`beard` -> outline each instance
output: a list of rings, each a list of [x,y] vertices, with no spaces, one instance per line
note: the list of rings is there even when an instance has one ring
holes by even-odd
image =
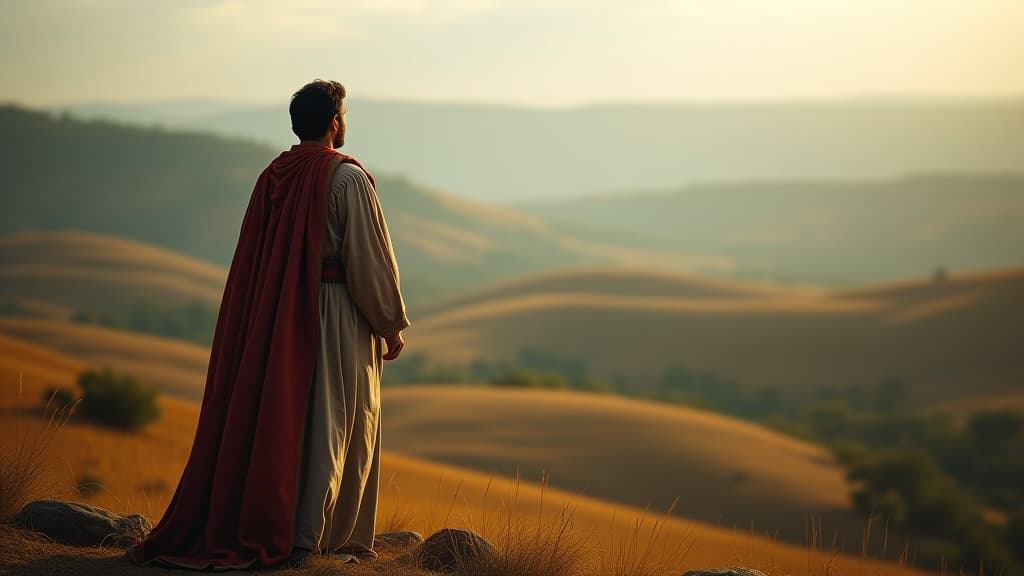
[[[343,130],[339,130],[337,134],[336,134],[332,143],[335,150],[343,146],[344,140],[345,135]]]

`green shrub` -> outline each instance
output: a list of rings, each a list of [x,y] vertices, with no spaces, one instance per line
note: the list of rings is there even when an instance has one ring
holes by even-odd
[[[156,402],[157,391],[131,375],[116,375],[107,368],[100,372],[88,371],[81,374],[79,378],[79,385],[83,394],[81,405],[83,417],[98,424],[131,431],[136,430],[159,417],[160,412]]]

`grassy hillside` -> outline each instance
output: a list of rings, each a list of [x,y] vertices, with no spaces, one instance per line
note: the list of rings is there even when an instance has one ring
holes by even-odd
[[[24,395],[27,387],[30,400],[34,402],[39,400],[38,393],[50,386],[61,386],[70,387],[74,385],[78,374],[87,367],[86,363],[76,358],[64,355],[50,349],[30,343],[21,339],[0,334],[0,383],[6,402],[13,396]]]
[[[48,304],[38,315],[67,320],[76,312],[115,313],[136,302],[183,303],[196,300],[219,305],[226,277],[226,269],[161,248],[121,238],[85,232],[23,232],[0,237],[0,299],[30,308],[33,301]]]
[[[554,198],[623,189],[666,188],[695,182],[814,179],[881,179],[922,171],[984,172],[1018,170],[1024,163],[1024,105],[1020,100],[986,101],[929,100],[906,102],[861,100],[814,102],[651,104],[610,104],[568,109],[527,109],[486,105],[352,100],[348,104],[352,120],[345,148],[374,166],[400,172],[464,197],[513,203],[524,198]],[[223,103],[164,102],[71,107],[76,114],[195,128],[248,137],[280,147],[292,142],[283,102],[270,106]]]
[[[952,276],[942,281],[923,280],[844,291],[777,288],[746,289],[743,284],[705,283],[697,279],[626,272],[597,272],[555,273],[518,281],[441,304],[410,329],[409,347],[436,361],[467,364],[474,361],[514,360],[523,349],[543,350],[558,356],[579,360],[599,375],[651,383],[668,367],[680,363],[695,372],[710,372],[749,387],[773,387],[788,393],[812,394],[824,387],[870,386],[895,376],[906,383],[914,402],[935,403],[995,392],[1019,390],[1024,379],[1024,360],[1017,349],[1017,331],[1024,321],[1024,272],[1018,269]]]
[[[744,530],[770,528],[782,541],[801,542],[805,535],[805,516],[818,513],[827,525],[840,530],[848,550],[854,545],[861,522],[851,510],[844,472],[824,449],[730,418],[690,409],[612,397],[569,392],[509,390],[451,387],[389,388],[384,395],[385,435],[392,450],[418,458],[515,478],[518,470],[527,480],[538,481],[545,471],[554,487],[640,508],[665,509],[678,496],[677,516]]]
[[[943,280],[916,280],[837,291],[806,287],[743,283],[635,269],[589,268],[527,276],[411,309],[410,350],[438,362],[462,363],[513,360],[524,349],[543,350],[560,357],[576,359],[604,378],[622,377],[639,383],[655,381],[668,366],[681,364],[696,372],[710,372],[749,387],[772,387],[795,393],[878,383],[894,376],[909,385],[914,400],[935,403],[1019,390],[1024,369],[1014,347],[1014,329],[1022,320],[1024,276],[1018,269],[951,276]],[[0,275],[6,280],[0,294],[44,311],[0,316],[0,333],[10,333],[93,362],[110,362],[128,372],[151,372],[156,381],[193,399],[201,388],[208,352],[205,348],[90,326],[64,325],[70,311],[80,307],[116,310],[134,299],[153,298],[165,303],[186,296],[218,304],[223,270],[145,246],[98,236],[31,234],[0,239]],[[175,350],[174,354],[136,352],[140,342]],[[493,215],[494,229],[504,221]],[[140,359],[140,354],[165,360]]]
[[[669,519],[656,532],[653,528],[662,511],[645,514],[642,510],[524,481],[489,475],[394,454],[397,440],[386,440],[377,531],[398,527],[429,533],[441,527],[467,527],[491,537],[511,522],[524,528],[557,520],[563,510],[571,513],[571,537],[585,539],[587,547],[601,562],[600,573],[610,573],[617,559],[647,556],[652,565],[660,562],[677,573],[690,568],[742,564],[760,568],[771,574],[827,574],[858,570],[873,574],[899,575],[919,573],[895,563],[903,548],[895,543],[889,548],[887,564],[832,552],[832,526],[825,522],[807,545],[784,544],[765,534],[771,527],[719,527],[712,524]],[[142,513],[156,523],[167,505],[187,459],[198,412],[196,404],[162,399],[163,418],[138,434],[117,433],[73,421],[57,433],[45,460],[46,477],[38,479],[53,486],[46,495],[84,500],[123,513]],[[0,399],[0,430],[7,444],[41,429],[42,420],[18,407],[33,404],[41,391],[29,385],[23,399],[6,392]],[[73,480],[84,473],[102,478],[104,489],[85,498],[73,493]],[[102,550],[41,549],[33,544],[37,554],[103,557]],[[17,556],[19,565],[25,556],[3,547],[4,561]],[[79,562],[76,569],[85,570],[90,564]],[[882,538],[877,526],[872,538]]]
[[[23,318],[0,318],[0,335],[25,343],[51,350],[82,363],[96,368],[109,367],[116,372],[134,374],[163,393],[198,402],[202,399],[210,353],[208,348],[177,341],[96,326],[82,325],[50,320]]]
[[[663,406],[619,398],[567,393],[430,387],[423,389],[395,389],[385,392],[386,434],[394,451],[423,459],[510,477],[520,470],[526,480],[539,481],[542,468],[548,471],[553,486],[630,506],[664,509],[679,495],[678,516],[731,527],[755,525],[773,529],[781,539],[798,543],[803,536],[805,514],[821,514],[828,525],[852,537],[860,523],[851,512],[843,475],[826,451],[737,420],[683,408]],[[0,332],[13,347],[19,338],[43,345],[91,366],[109,365],[118,372],[135,374],[174,398],[164,399],[171,404],[201,399],[208,352],[195,347],[93,327],[76,327],[36,320],[0,321]],[[53,383],[72,385],[64,379]]]
[[[663,250],[717,255],[731,264],[730,274],[737,277],[839,284],[863,283],[930,274],[939,267],[955,272],[1024,264],[1024,176],[1019,171],[1015,174],[971,174],[937,173],[882,180],[820,181],[759,181],[690,185],[683,188],[645,189],[632,185],[617,194],[566,199],[549,198],[517,207],[558,224],[635,234],[630,244],[637,247],[656,246]]]

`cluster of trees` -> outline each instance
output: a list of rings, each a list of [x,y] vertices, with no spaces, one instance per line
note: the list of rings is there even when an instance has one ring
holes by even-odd
[[[207,346],[211,345],[219,310],[217,304],[196,300],[180,304],[165,304],[148,301],[139,301],[115,313],[98,313],[90,311],[79,311],[73,317],[73,321],[77,323],[92,324],[136,332],[152,334]]]
[[[874,387],[852,389],[838,395],[825,391],[789,420],[791,428],[832,448],[854,482],[853,503],[859,512],[884,518],[893,527],[909,530],[913,537],[919,558],[938,566],[943,560],[947,566],[963,566],[969,570],[982,564],[996,573],[1018,573],[1024,566],[1024,414],[1004,411],[975,412],[961,425],[946,415],[916,410],[907,400],[906,386],[893,379]]]
[[[160,417],[160,409],[157,403],[157,391],[134,376],[127,374],[116,374],[108,368],[98,371],[86,371],[80,374],[77,382],[81,395],[65,387],[52,387],[45,390],[42,399],[45,410],[51,413],[56,411],[73,409],[87,420],[97,424],[127,431],[135,431]]]
[[[787,399],[778,389],[770,388],[748,389],[729,379],[723,378],[711,372],[695,372],[680,364],[675,364],[667,367],[653,387],[646,391],[641,387],[636,391],[641,395],[657,401],[687,405],[703,409],[732,415],[747,419],[760,420],[778,415],[790,409],[787,405]]]
[[[423,354],[409,354],[389,364],[384,374],[384,385],[441,384],[490,385],[500,387],[557,389],[570,389],[597,392],[610,392],[621,388],[621,379],[612,382],[593,374],[581,360],[559,356],[543,350],[523,349],[517,355],[515,360],[492,362],[476,361],[467,365],[431,363]]]
[[[984,567],[1005,573],[1024,572],[1024,414],[1001,411],[977,412],[960,425],[947,415],[914,409],[907,385],[898,379],[890,379],[873,386],[857,386],[839,390],[823,388],[809,398],[770,388],[748,388],[714,374],[693,372],[680,365],[668,367],[654,387],[643,395],[656,400],[690,405],[752,420],[831,448],[856,486],[850,499],[861,514],[884,518],[891,527],[909,531],[919,560],[938,568],[943,561],[947,566]]]

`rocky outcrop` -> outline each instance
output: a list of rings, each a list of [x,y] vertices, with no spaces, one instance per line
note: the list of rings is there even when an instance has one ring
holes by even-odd
[[[404,548],[414,546],[424,542],[424,538],[418,533],[414,531],[395,531],[377,534],[374,539],[374,547],[399,547]]]
[[[15,526],[45,534],[57,542],[70,545],[91,546],[127,547],[137,542],[146,536],[153,527],[142,515],[119,516],[101,508],[84,503],[43,500],[27,504],[15,517],[13,522]]]
[[[723,569],[713,569],[688,571],[682,576],[766,576],[763,572],[753,569],[742,567],[731,567]]]
[[[420,565],[427,570],[449,573],[464,567],[493,564],[498,558],[498,553],[491,543],[481,536],[473,532],[459,529],[446,528],[439,531],[428,538],[421,544],[416,553]]]

